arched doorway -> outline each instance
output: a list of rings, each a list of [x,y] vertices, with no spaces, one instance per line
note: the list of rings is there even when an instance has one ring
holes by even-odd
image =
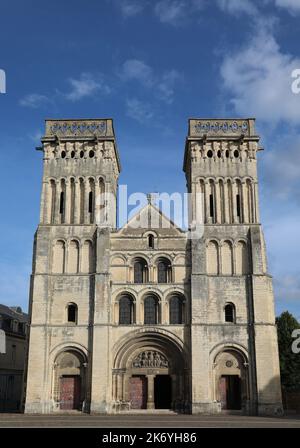
[[[145,332],[129,338],[119,350],[116,356],[113,372],[113,396],[114,410],[118,411],[132,409],[132,410],[149,409],[173,409],[183,411],[185,410],[185,405],[188,400],[188,373],[182,348],[168,336],[159,333]]]
[[[54,365],[54,399],[57,409],[66,411],[73,410],[82,410],[85,396],[85,370],[86,364],[84,356],[82,353],[74,349],[68,349],[68,350],[61,352],[56,358]]]
[[[248,364],[244,354],[237,350],[233,349],[225,349],[216,356],[214,365],[215,375],[215,394],[216,398],[221,404],[221,410],[239,411],[245,408],[249,399],[248,370]]]

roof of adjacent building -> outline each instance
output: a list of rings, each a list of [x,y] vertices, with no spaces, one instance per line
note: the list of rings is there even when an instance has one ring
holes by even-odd
[[[0,316],[2,316],[10,318],[16,320],[20,322],[27,323],[29,318],[28,314],[24,313],[21,308],[22,307],[9,307],[5,305],[1,304],[0,305]]]

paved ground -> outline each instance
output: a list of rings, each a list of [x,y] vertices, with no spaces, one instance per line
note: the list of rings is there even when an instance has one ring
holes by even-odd
[[[300,428],[300,415],[287,416],[280,418],[258,417],[252,417],[236,415],[201,416],[193,415],[119,415],[101,416],[81,414],[61,415],[35,415],[9,414],[0,414],[0,427],[32,427],[55,428],[59,427],[96,428],[149,428],[153,427],[166,428],[203,428],[208,427],[231,428],[236,427],[253,428]]]

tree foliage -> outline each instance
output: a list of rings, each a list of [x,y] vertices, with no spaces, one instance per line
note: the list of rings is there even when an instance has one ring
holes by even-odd
[[[287,311],[284,311],[276,320],[278,334],[279,356],[280,360],[281,382],[284,389],[289,390],[300,390],[300,353],[293,353],[292,349],[292,345],[295,340],[292,336],[293,330],[300,329],[300,324],[294,316]]]

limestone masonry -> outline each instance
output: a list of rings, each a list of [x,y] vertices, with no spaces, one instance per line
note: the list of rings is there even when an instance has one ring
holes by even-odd
[[[39,225],[35,235],[30,297],[30,335],[25,413],[51,413],[72,410],[97,413],[115,413],[133,410],[173,409],[178,412],[195,413],[217,413],[223,410],[233,410],[248,414],[279,414],[282,410],[277,338],[275,323],[272,278],[268,272],[264,239],[259,216],[257,169],[257,152],[261,150],[253,119],[190,119],[183,166],[192,200],[190,206],[191,217],[195,220],[196,206],[201,207],[204,220],[204,235],[198,239],[189,239],[187,233],[169,221],[151,201],[122,228],[117,228],[116,211],[118,180],[120,165],[112,119],[94,119],[90,120],[46,120],[46,131],[42,141],[44,167]]]

